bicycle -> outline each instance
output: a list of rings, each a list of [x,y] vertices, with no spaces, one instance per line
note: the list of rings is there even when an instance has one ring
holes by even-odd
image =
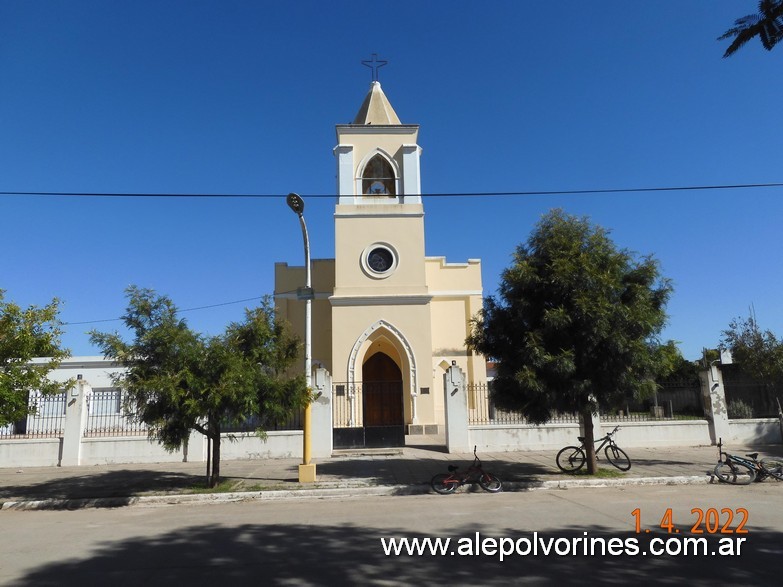
[[[627,454],[621,449],[617,445],[614,440],[614,436],[621,427],[617,426],[613,430],[598,440],[601,444],[595,451],[597,459],[601,450],[604,449],[604,453],[608,462],[621,471],[628,471],[631,467],[631,461]],[[585,444],[585,438],[580,436],[578,439],[581,443],[579,447],[575,446],[567,446],[559,451],[556,457],[556,461],[558,468],[567,473],[574,473],[583,467],[586,461]]]
[[[477,446],[474,446],[474,460],[470,467],[461,472],[456,465],[449,465],[448,469],[450,473],[440,473],[435,475],[431,480],[431,486],[436,493],[443,494],[447,494],[454,493],[459,486],[468,483],[478,483],[483,490],[493,493],[501,492],[502,487],[502,483],[498,477],[491,473],[484,471],[480,460],[476,451]]]
[[[714,476],[721,482],[738,485],[747,485],[755,481],[762,481],[771,476],[777,480],[783,480],[783,459],[777,458],[765,458],[758,460],[758,453],[749,453],[743,457],[730,454],[722,450],[722,437],[718,444],[719,458],[713,472]]]

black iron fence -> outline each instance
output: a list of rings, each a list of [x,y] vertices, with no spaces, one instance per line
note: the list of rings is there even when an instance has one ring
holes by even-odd
[[[86,399],[87,415],[83,437],[139,436],[148,434],[149,427],[123,411],[123,394],[119,388],[93,388],[92,393],[88,395]]]
[[[65,423],[66,393],[64,392],[52,395],[44,395],[37,391],[29,393],[28,398],[29,404],[33,411],[31,415],[16,422],[0,428],[0,438],[55,438],[63,435]]]
[[[7,426],[0,428],[0,437],[7,438],[17,437],[32,438],[46,438],[59,437],[63,435],[65,423],[66,392],[50,395],[44,395],[37,391],[29,393],[28,398],[29,404],[33,411],[31,415]]]
[[[93,388],[92,392],[85,398],[87,411],[83,433],[84,437],[140,436],[149,434],[149,426],[124,410],[124,399],[122,390],[118,388]],[[29,401],[34,413],[16,422],[0,427],[0,438],[56,438],[64,435],[66,406],[68,397],[66,392],[53,395],[44,395],[39,392],[30,392]],[[237,424],[226,424],[223,428],[225,432],[253,432],[261,425],[266,431],[303,430],[303,410],[298,410],[291,418],[282,423],[263,420],[256,416],[252,416]]]
[[[740,369],[729,366],[723,366],[722,372],[729,419],[777,417],[783,400],[783,385],[778,383],[760,381],[751,377],[744,373]]]
[[[497,407],[491,397],[489,383],[474,383],[467,386],[468,409],[468,425],[525,425],[529,423],[525,417],[519,412],[503,410]],[[555,423],[579,423],[579,418],[577,414],[559,414],[549,421]]]
[[[669,382],[662,384],[658,391],[652,396],[644,399],[627,398],[617,409],[601,414],[601,419],[608,421],[640,421],[705,419],[701,388],[697,382],[684,381],[682,382]]]
[[[701,391],[698,384],[687,382],[675,382],[664,385],[655,396],[642,400],[634,400],[630,398],[618,409],[601,414],[601,419],[608,421],[640,421],[686,419],[704,419]],[[468,384],[468,425],[488,425],[529,424],[524,415],[518,412],[502,410],[495,405],[491,397],[490,384],[484,383]],[[549,421],[552,423],[579,423],[579,414],[558,414]]]

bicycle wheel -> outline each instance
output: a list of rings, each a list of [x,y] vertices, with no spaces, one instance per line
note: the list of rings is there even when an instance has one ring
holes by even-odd
[[[459,483],[452,474],[441,473],[434,476],[431,481],[431,486],[436,493],[443,494],[449,494],[455,492]]]
[[[779,458],[765,458],[760,460],[760,466],[764,472],[778,480],[783,480],[783,459]]]
[[[739,485],[747,485],[753,482],[756,477],[756,473],[754,469],[741,463],[731,461],[727,462],[719,462],[714,469],[714,474],[721,482]]]
[[[572,446],[567,446],[559,451],[556,458],[557,466],[563,471],[567,473],[572,473],[577,471],[583,467],[586,461],[585,453],[580,447]]]
[[[502,490],[502,483],[498,477],[493,474],[484,472],[479,478],[478,482],[482,489],[486,491],[494,493],[498,492]]]
[[[622,471],[628,471],[631,467],[631,461],[627,454],[620,448],[614,445],[610,445],[605,450],[605,456],[610,464]]]

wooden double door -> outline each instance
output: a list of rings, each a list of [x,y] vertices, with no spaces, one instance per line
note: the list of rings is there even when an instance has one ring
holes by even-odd
[[[347,448],[370,447],[376,448],[405,446],[404,421],[403,385],[401,371],[395,362],[385,353],[379,352],[369,358],[362,366],[362,383],[359,389],[360,404],[362,412],[361,425],[342,428],[337,427],[333,430],[334,448]]]

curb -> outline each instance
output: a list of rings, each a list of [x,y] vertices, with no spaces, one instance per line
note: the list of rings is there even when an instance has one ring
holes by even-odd
[[[703,475],[697,476],[655,477],[642,478],[616,479],[563,480],[542,482],[543,488],[548,489],[563,489],[588,487],[592,488],[632,486],[641,485],[676,485],[709,484],[712,480],[711,476]]]
[[[415,485],[353,485],[341,484],[336,487],[322,487],[310,489],[296,489],[200,494],[177,494],[125,497],[7,501],[0,504],[0,510],[29,511],[52,510],[72,510],[88,508],[113,508],[139,505],[156,506],[187,504],[211,504],[248,501],[269,501],[287,499],[322,499],[354,497],[419,495],[432,493],[428,483]],[[676,485],[709,484],[712,480],[710,476],[680,476],[619,479],[573,479],[532,482],[503,482],[503,492],[518,492],[559,489],[596,488],[653,485]],[[462,487],[458,493],[469,493],[472,489]]]

